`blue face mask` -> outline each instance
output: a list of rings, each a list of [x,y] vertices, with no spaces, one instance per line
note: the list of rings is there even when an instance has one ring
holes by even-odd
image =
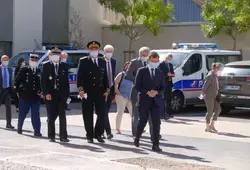
[[[149,67],[154,69],[158,67],[159,66],[159,62],[155,63],[154,62],[150,62],[148,63]]]

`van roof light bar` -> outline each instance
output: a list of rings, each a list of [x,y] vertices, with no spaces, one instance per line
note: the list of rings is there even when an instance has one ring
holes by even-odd
[[[216,43],[179,43],[178,46],[179,50],[180,48],[189,49],[217,49],[218,47]]]

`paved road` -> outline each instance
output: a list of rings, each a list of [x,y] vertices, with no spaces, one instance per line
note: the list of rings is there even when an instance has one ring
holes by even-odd
[[[102,145],[97,143],[93,144],[87,144],[85,138],[85,132],[81,115],[80,104],[74,101],[69,107],[73,109],[67,113],[68,129],[70,143],[66,144],[56,143],[55,144],[49,143],[46,137],[40,139],[32,137],[32,130],[29,117],[25,122],[24,129],[28,130],[23,135],[19,135],[14,131],[5,130],[4,109],[0,106],[0,170],[14,170],[18,169],[23,170],[44,169],[96,170],[102,168],[102,170],[111,169],[128,170],[138,170],[147,169],[139,167],[143,165],[142,159],[146,157],[148,159],[159,158],[163,161],[173,161],[172,169],[184,170],[205,169],[192,167],[194,168],[177,168],[184,163],[189,163],[216,167],[220,167],[231,170],[249,170],[250,164],[249,160],[250,156],[249,147],[250,149],[250,121],[248,111],[235,111],[226,117],[221,117],[217,126],[220,131],[218,134],[204,133],[204,121],[205,107],[200,107],[189,110],[185,110],[181,113],[177,114],[175,118],[163,123],[161,132],[163,139],[161,142],[161,146],[164,151],[162,154],[157,154],[150,151],[151,144],[149,141],[149,133],[144,134],[142,141],[141,148],[134,148],[130,130],[130,118],[128,114],[124,114],[122,125],[122,135],[115,135],[114,139]],[[42,133],[46,136],[46,112],[43,105],[41,109],[42,123]],[[153,160],[147,168],[166,169],[173,170],[170,168],[163,168],[163,163],[153,164],[157,161]],[[115,117],[115,107],[113,107],[110,116],[111,125],[114,129]],[[133,159],[133,163],[140,166],[135,166],[119,162],[128,162],[127,159]],[[13,119],[13,125],[17,125],[17,120]],[[15,119],[17,114],[12,114]]]

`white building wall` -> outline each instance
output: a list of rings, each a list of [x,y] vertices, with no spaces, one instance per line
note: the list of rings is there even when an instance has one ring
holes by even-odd
[[[42,42],[42,32],[43,24],[42,20],[43,8],[43,0],[14,0],[13,9],[13,55],[14,55],[23,50],[26,50],[35,49],[37,45],[34,40],[41,46]]]

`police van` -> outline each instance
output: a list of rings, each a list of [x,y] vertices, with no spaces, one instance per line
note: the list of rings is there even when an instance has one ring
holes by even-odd
[[[242,59],[241,51],[221,50],[217,48],[217,44],[213,43],[199,43],[195,44],[189,43],[181,43],[179,44],[175,44],[175,48],[174,46],[173,49],[163,49],[155,50],[160,56],[160,60],[163,61],[165,60],[168,53],[171,53],[173,56],[172,64],[173,64],[175,72],[175,76],[173,79],[173,94],[171,103],[173,112],[179,112],[183,106],[191,107],[195,105],[203,104],[205,102],[197,97],[201,94],[203,83],[204,83],[204,79],[208,73],[213,62],[219,62],[223,64],[226,64],[230,62],[239,61],[243,60]]]
[[[67,53],[68,54],[67,63],[68,63],[70,68],[69,73],[70,92],[71,97],[75,97],[78,95],[77,84],[76,86],[76,81],[77,75],[76,77],[79,59],[83,57],[88,56],[89,52],[88,50],[78,50],[72,49],[74,50],[64,50],[63,52]],[[11,57],[9,61],[9,66],[13,68],[13,71],[16,67],[19,59],[22,58],[28,63],[30,53],[39,55],[38,66],[39,67],[41,67],[43,62],[48,61],[49,59],[48,54],[47,56],[48,50],[33,50],[35,51],[29,50],[31,51],[23,51],[19,53],[15,56]],[[100,51],[100,56],[103,56],[103,51]]]

